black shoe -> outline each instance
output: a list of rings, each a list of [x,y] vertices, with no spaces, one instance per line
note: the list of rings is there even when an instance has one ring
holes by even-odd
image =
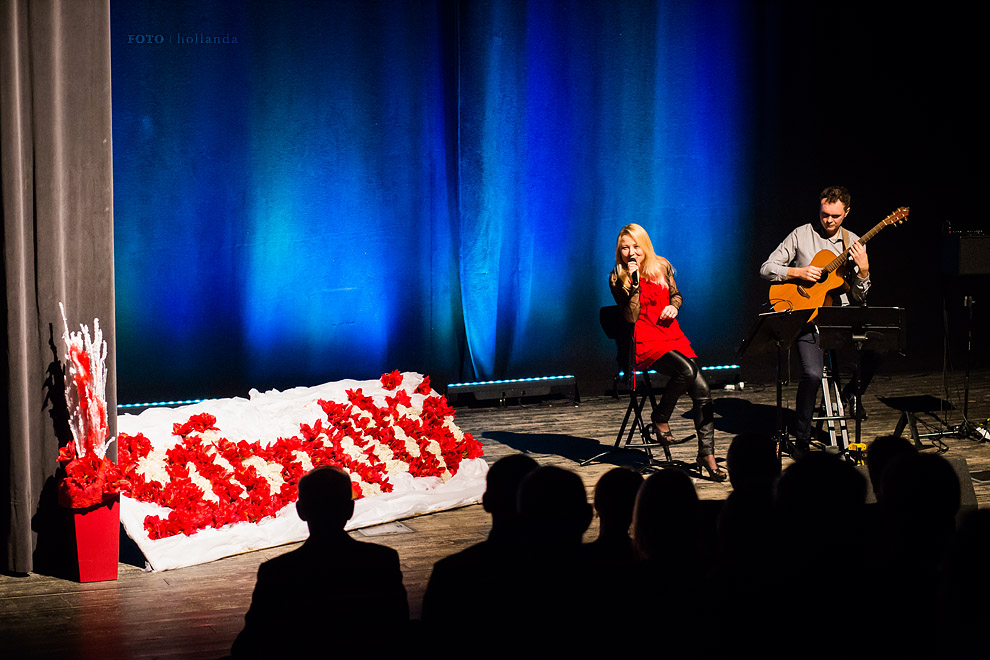
[[[679,439],[675,438],[671,431],[660,431],[656,424],[653,423],[646,426],[648,436],[655,438],[658,444],[669,447],[675,445],[682,444],[690,440],[692,436]]]
[[[797,439],[791,443],[788,452],[793,460],[797,461],[802,459],[810,453],[810,441]]]
[[[704,473],[708,472],[708,479],[717,482],[725,482],[728,478],[728,474],[717,465],[714,472],[707,464],[702,456],[698,456],[696,464],[700,476],[704,477]]]
[[[862,405],[861,398],[859,406],[855,405],[857,401],[855,397],[848,397],[844,402],[845,413],[852,418],[862,421],[866,420],[868,416],[866,410]]]

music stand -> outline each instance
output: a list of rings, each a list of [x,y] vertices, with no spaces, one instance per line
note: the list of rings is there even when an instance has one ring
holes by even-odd
[[[862,394],[861,371],[862,355],[864,351],[883,353],[895,351],[903,352],[905,345],[905,309],[897,307],[873,307],[863,306],[821,307],[815,321],[819,331],[821,348],[829,350],[851,347],[855,349],[857,357],[855,366],[854,379],[856,386],[854,393],[856,411],[862,410]],[[861,443],[861,415],[855,415],[856,443]]]
[[[778,459],[781,459],[782,447],[786,445],[788,437],[783,421],[783,386],[787,383],[787,379],[783,374],[783,366],[784,358],[792,345],[817,309],[806,309],[764,313],[759,315],[756,324],[746,340],[741,344],[737,352],[740,357],[747,353],[756,354],[774,349],[776,353],[776,425],[775,438]]]

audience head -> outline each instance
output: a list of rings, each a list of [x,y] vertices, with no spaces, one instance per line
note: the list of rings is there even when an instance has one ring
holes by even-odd
[[[889,464],[899,456],[916,454],[917,450],[909,439],[899,436],[879,436],[873,440],[867,450],[866,461],[873,490],[878,501],[882,500],[882,479],[883,473]]]
[[[727,452],[727,465],[729,469],[729,478],[734,490],[741,493],[756,492],[772,492],[773,483],[780,474],[780,464],[774,439],[770,435],[754,433],[744,433],[736,436],[732,441]]]
[[[638,491],[644,481],[641,474],[631,469],[623,467],[617,467],[610,470],[601,476],[596,484],[594,492],[594,507],[597,512],[603,527],[608,526],[618,530],[628,531],[632,521],[633,510]]]
[[[482,502],[484,510],[497,519],[506,518],[510,519],[516,517],[518,493],[519,487],[526,475],[538,468],[538,463],[528,455],[522,454],[515,454],[498,459],[489,469],[486,479],[486,490],[483,496]]]
[[[574,472],[555,466],[542,466],[532,471],[523,479],[518,496],[518,513],[527,533],[534,542],[543,545],[565,545],[580,546],[583,534],[591,523],[592,511],[582,479]]]
[[[781,530],[794,544],[807,546],[796,551],[831,548],[823,551],[846,551],[863,531],[859,526],[865,509],[866,491],[866,480],[851,463],[836,455],[816,452],[807,455],[787,468],[776,482],[774,504],[782,526]]]
[[[659,558],[676,550],[675,546],[681,547],[696,544],[699,509],[698,497],[690,477],[684,472],[674,469],[663,469],[651,475],[643,482],[636,499],[633,521],[633,539],[637,550],[643,558],[649,560]]]
[[[337,466],[322,466],[312,470],[301,478],[298,485],[298,498],[296,505],[298,516],[309,525],[311,532],[315,529],[324,530],[342,530],[353,513],[352,484],[347,472]]]
[[[865,480],[852,464],[835,455],[814,452],[795,462],[782,473],[776,484],[775,500],[783,513],[792,513],[796,516],[805,517],[807,513],[834,511],[862,505],[865,501],[866,491]]]
[[[886,516],[900,528],[910,527],[919,530],[920,534],[933,543],[954,531],[955,517],[961,502],[961,492],[958,478],[951,464],[938,454],[904,454],[895,458],[884,471],[881,478],[883,497],[882,505]]]

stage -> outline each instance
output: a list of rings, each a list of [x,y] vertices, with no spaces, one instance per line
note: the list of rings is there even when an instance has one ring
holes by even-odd
[[[125,561],[131,559],[144,566],[136,550],[122,557],[118,581],[85,584],[34,574],[24,577],[0,576],[0,618],[4,623],[4,657],[220,657],[227,653],[244,620],[259,563],[299,546],[290,544],[180,569],[151,573]],[[582,391],[580,406],[565,397],[474,407],[460,401],[456,409],[457,426],[481,440],[489,464],[510,453],[528,452],[541,464],[554,464],[578,472],[590,492],[599,476],[616,464],[635,465],[643,458],[635,451],[605,457],[603,462],[582,467],[578,464],[612,444],[625,410],[626,399],[613,400],[607,393]],[[355,537],[392,546],[399,552],[412,617],[418,618],[425,586],[434,561],[485,538],[490,519],[478,504],[373,528],[351,531]],[[747,382],[744,390],[715,389],[716,455],[722,461],[730,439],[740,431],[773,431],[775,390],[772,380],[762,383]],[[902,413],[877,398],[926,397],[924,401],[947,399],[942,372],[880,373],[864,400],[869,416],[861,428],[864,441],[893,432]],[[965,459],[967,470],[980,476],[990,470],[990,443],[945,435],[946,458]],[[990,416],[990,370],[972,373],[969,412],[971,421],[978,423]],[[702,500],[722,500],[731,490],[730,484],[696,480],[697,493]],[[675,435],[690,435],[693,431],[683,400],[672,423]],[[958,372],[949,379],[949,400],[962,409],[963,374]],[[976,501],[981,508],[990,507],[990,483],[973,482]],[[691,442],[671,448],[673,458],[691,462],[697,450]],[[936,419],[925,411],[917,413],[921,434],[937,428]],[[962,421],[959,410],[941,416],[952,424]],[[784,400],[789,405],[795,393],[793,384],[784,388]],[[922,438],[927,453],[936,451],[930,438]],[[586,536],[590,540],[597,536],[596,520]],[[485,621],[477,621],[480,636],[486,634]]]

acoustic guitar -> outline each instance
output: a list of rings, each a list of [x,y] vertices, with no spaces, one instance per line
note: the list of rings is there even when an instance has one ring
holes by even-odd
[[[829,250],[823,250],[817,253],[810,264],[823,270],[818,282],[812,283],[805,280],[794,279],[771,285],[769,293],[769,301],[775,311],[816,309],[809,320],[814,319],[817,314],[817,308],[830,305],[831,301],[829,294],[845,285],[845,267],[850,258],[850,246],[838,255]],[[909,213],[909,207],[899,207],[856,241],[863,246],[884,227],[904,222]]]

